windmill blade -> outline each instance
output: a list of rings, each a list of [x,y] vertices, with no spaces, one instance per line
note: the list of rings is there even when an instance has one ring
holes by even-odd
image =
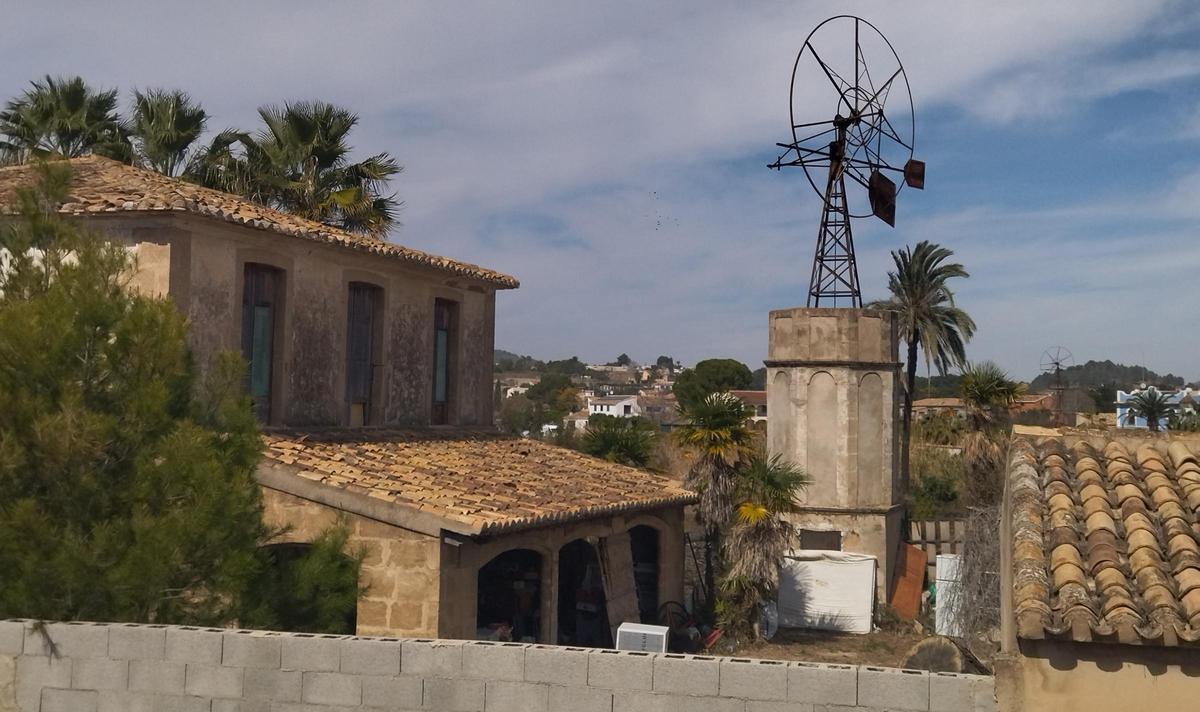
[[[871,172],[869,182],[868,191],[873,214],[890,226],[895,227],[896,197],[896,184],[876,169]]]

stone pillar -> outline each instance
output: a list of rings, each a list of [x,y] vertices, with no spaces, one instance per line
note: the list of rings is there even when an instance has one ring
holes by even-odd
[[[894,313],[861,309],[795,308],[770,312],[767,388],[768,394],[768,449],[806,470],[813,482],[802,497],[802,511],[792,519],[801,532],[837,532],[841,550],[877,556],[877,601],[886,602],[900,542],[903,493],[899,492],[899,439],[901,385],[897,329]],[[810,540],[829,542],[833,537],[810,534]]]

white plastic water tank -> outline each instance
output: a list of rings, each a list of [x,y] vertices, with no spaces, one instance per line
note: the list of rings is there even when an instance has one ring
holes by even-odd
[[[963,567],[961,554],[937,554],[935,576],[936,582],[936,597],[935,624],[937,634],[952,637],[965,637],[965,629],[961,613],[963,604],[963,588],[962,579]]]

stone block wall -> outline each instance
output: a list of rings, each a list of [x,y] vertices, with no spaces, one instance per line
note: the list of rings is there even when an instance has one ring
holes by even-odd
[[[264,521],[269,528],[285,529],[284,533],[269,543],[311,543],[325,531],[337,525],[342,515],[350,533],[349,547],[362,549],[365,557],[362,563],[360,583],[368,588],[357,607],[357,633],[370,635],[437,636],[438,630],[440,539],[350,513],[340,513],[335,509],[263,486]]]
[[[910,710],[926,712],[989,712],[996,709],[993,680],[987,677],[840,665],[644,653],[476,641],[369,638],[129,624],[52,623],[43,632],[30,621],[0,621],[0,712],[122,712],[182,710],[201,712],[348,712],[352,710],[429,710],[451,712],[850,712],[857,710]]]

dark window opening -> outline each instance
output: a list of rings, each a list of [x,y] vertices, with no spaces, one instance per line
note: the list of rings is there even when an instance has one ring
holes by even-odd
[[[450,409],[456,384],[454,376],[456,340],[455,336],[457,304],[449,300],[437,299],[435,303],[434,316],[434,351],[433,396],[431,420],[434,425],[449,424],[451,416]]]
[[[517,549],[502,553],[479,569],[477,584],[477,639],[528,642],[538,642],[540,629],[542,557],[536,551]]]
[[[373,285],[355,282],[350,284],[348,301],[346,386],[350,426],[372,425],[372,410],[375,388],[375,372],[382,359],[381,317],[382,309],[382,289]]]
[[[658,624],[659,590],[659,532],[651,526],[639,525],[629,531],[634,569],[635,586],[641,622],[647,624]]]
[[[243,354],[248,363],[246,378],[247,390],[252,400],[256,416],[263,423],[271,422],[277,354],[277,333],[280,327],[282,298],[283,270],[261,264],[247,263],[244,268],[244,278],[241,345]]]
[[[562,547],[559,554],[558,644],[588,647],[612,647],[612,637],[607,614],[607,604],[599,561],[595,548],[585,540],[577,539]]]
[[[812,550],[841,551],[841,543],[842,536],[840,531],[823,531],[804,529],[800,529],[800,539],[801,549]]]
[[[632,406],[630,405],[624,405],[624,410],[623,411],[625,415],[631,415],[632,413]]]

